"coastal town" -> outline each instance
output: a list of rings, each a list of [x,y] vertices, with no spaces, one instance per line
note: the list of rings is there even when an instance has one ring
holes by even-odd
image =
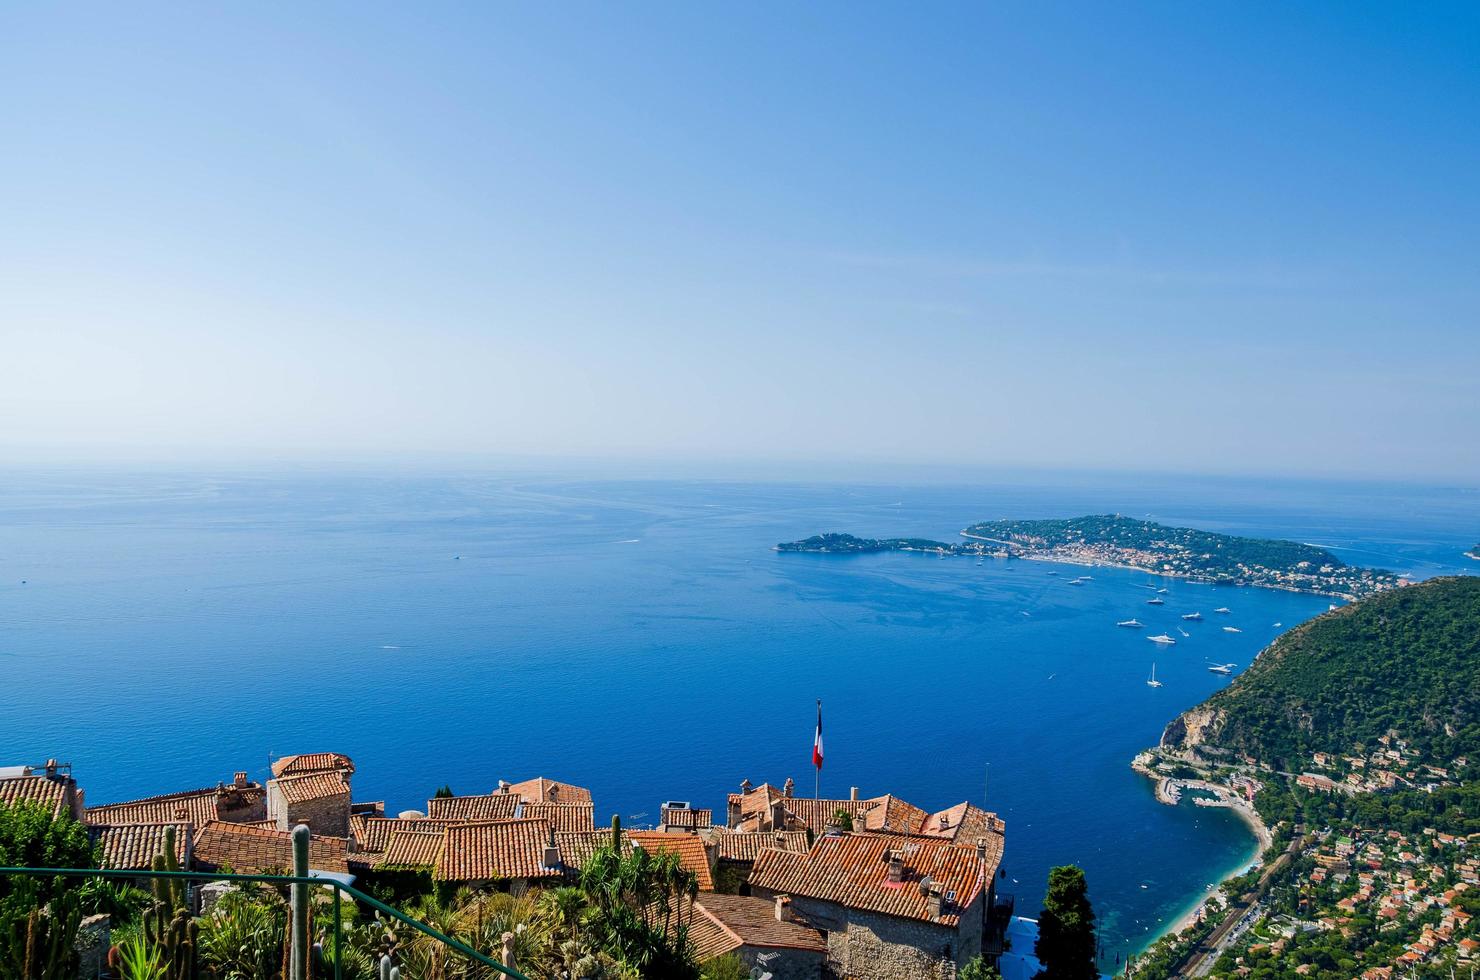
[[[828,554],[854,554],[893,551],[927,552],[945,556],[1017,558],[1085,565],[1119,567],[1208,583],[1262,587],[1352,600],[1408,584],[1408,578],[1384,571],[1348,565],[1325,549],[1296,542],[1231,536],[1189,528],[1168,526],[1111,514],[1052,520],[1003,520],[974,524],[960,532],[963,542],[947,543],[919,538],[867,538],[831,533],[776,545],[776,551]]]
[[[1014,916],[1013,897],[999,892],[1006,827],[999,817],[965,801],[932,812],[890,795],[825,799],[797,797],[791,778],[779,786],[742,781],[717,811],[682,801],[662,801],[658,823],[649,827],[597,827],[592,793],[579,785],[542,777],[503,782],[473,796],[440,792],[421,808],[388,813],[383,802],[354,798],[355,763],[342,752],[318,752],[277,758],[263,782],[240,770],[214,786],[91,805],[71,766],[57,762],[0,769],[0,805],[36,804],[53,817],[82,822],[102,868],[147,871],[166,847],[183,870],[276,874],[292,867],[292,830],[309,827],[311,873],[338,877],[372,889],[417,881],[427,888],[467,888],[526,896],[574,884],[597,850],[613,842],[622,851],[671,856],[692,881],[690,941],[701,961],[732,956],[755,974],[777,977],[952,978],[970,962],[1003,958]],[[238,886],[209,883],[193,891],[192,907],[205,913]],[[84,923],[94,954],[94,977],[109,926],[104,915]]]
[[[1276,771],[1245,754],[1227,759],[1162,746],[1138,755],[1131,767],[1154,781],[1157,801],[1174,806],[1190,795],[1196,805],[1229,807],[1247,821],[1259,838],[1260,855],[1244,873],[1214,889],[1157,944],[1126,966],[1127,976],[1209,976],[1240,978],[1335,971],[1356,980],[1450,975],[1453,970],[1480,966],[1480,931],[1472,922],[1480,910],[1480,833],[1452,833],[1408,816],[1409,830],[1389,826],[1391,815],[1379,807],[1377,821],[1331,814],[1319,827],[1280,820],[1268,827],[1255,802],[1260,792],[1286,793],[1315,804],[1321,798],[1380,799],[1402,789],[1431,795],[1463,786],[1471,760],[1461,755],[1448,767],[1433,764],[1394,730],[1381,735],[1370,749],[1358,745],[1345,754],[1314,752],[1302,771]]]

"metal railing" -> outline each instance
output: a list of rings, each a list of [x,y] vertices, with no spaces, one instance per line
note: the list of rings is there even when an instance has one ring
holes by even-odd
[[[107,869],[0,867],[0,876],[120,879],[170,879],[203,882],[257,883],[284,886],[307,886],[333,889],[334,980],[342,980],[342,897],[361,903],[438,941],[461,955],[514,980],[530,980],[526,976],[461,942],[334,878],[306,876],[254,874],[230,874],[210,872]],[[295,956],[302,956],[302,950],[293,950]]]

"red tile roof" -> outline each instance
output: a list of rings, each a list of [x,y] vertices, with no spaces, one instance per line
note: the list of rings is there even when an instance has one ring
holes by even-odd
[[[594,830],[594,811],[592,803],[524,803],[519,814],[521,818],[534,819],[545,819],[558,831],[585,831]]]
[[[748,878],[751,888],[775,895],[788,893],[888,915],[930,922],[927,898],[917,886],[926,875],[946,893],[955,891],[955,900],[942,903],[940,922],[952,928],[959,924],[959,913],[978,897],[995,866],[978,860],[976,848],[910,837],[906,842],[892,835],[846,834],[819,838],[810,852],[801,854],[771,849],[761,851]],[[887,881],[887,850],[901,847],[908,848],[903,882],[892,884]]]
[[[39,803],[54,817],[68,811],[68,789],[71,784],[67,780],[47,778],[43,776],[31,775],[0,779],[0,803],[11,805],[23,801]]]
[[[864,812],[861,824],[855,820],[854,830],[886,830],[905,833],[918,833],[928,817],[927,812],[892,795],[885,795],[864,802],[872,805]]]
[[[824,954],[827,948],[826,937],[817,930],[795,922],[780,922],[775,917],[774,901],[745,896],[704,893],[694,901],[689,936],[697,961],[702,963],[719,956],[724,956],[743,946],[767,949],[792,949]]]
[[[427,812],[429,818],[446,820],[481,821],[507,820],[515,817],[520,801],[516,795],[495,793],[486,795],[442,797],[429,800]]]
[[[188,867],[187,855],[191,842],[193,828],[187,821],[150,824],[127,824],[115,826],[93,826],[92,831],[100,853],[100,868],[125,870],[143,870],[151,868],[155,857],[163,852],[167,827],[175,830],[174,852],[181,869]]]
[[[376,868],[413,868],[430,870],[436,866],[441,855],[444,844],[444,832],[420,830],[397,830],[391,835],[387,848],[374,863]]]
[[[212,820],[198,831],[194,843],[194,858],[197,863],[215,868],[228,867],[241,873],[287,872],[293,867],[291,836],[289,832]],[[347,872],[347,840],[314,835],[310,839],[309,867],[316,870]]]
[[[712,810],[705,808],[671,808],[663,807],[660,812],[660,823],[666,826],[687,829],[706,829],[713,826],[713,815]]]
[[[580,872],[596,850],[610,843],[611,832],[608,828],[602,830],[556,832],[556,843],[561,852],[562,863],[568,874],[576,874]],[[624,831],[621,838],[624,853],[630,853],[631,842]]]
[[[278,777],[273,781],[286,803],[295,804],[340,796],[348,797],[351,789],[338,769]]]
[[[592,803],[591,793],[585,788],[540,777],[536,778],[511,784],[507,789],[509,793],[517,796],[527,803],[551,802],[572,803]]]
[[[553,831],[545,820],[512,820],[508,821],[465,823],[449,826],[444,833],[443,850],[433,876],[440,881],[471,882],[507,879],[534,879],[559,877],[563,869],[544,865],[544,851]]]
[[[714,890],[714,882],[706,843],[696,835],[686,834],[672,834],[659,831],[632,832],[628,835],[634,844],[642,847],[652,853],[671,852],[677,856],[682,867],[696,874],[701,891]]]
[[[760,851],[766,848],[777,848],[801,853],[809,850],[807,831],[790,831],[774,832],[770,831],[752,832],[716,831],[711,839],[716,846],[718,859],[726,861],[753,862]]]
[[[271,770],[274,777],[298,775],[309,773],[336,770],[344,770],[352,775],[356,769],[349,757],[340,753],[321,752],[285,756],[272,763]]]
[[[393,834],[402,831],[424,832],[440,834],[455,821],[442,820],[426,818],[400,818],[368,817],[356,826],[356,838],[361,850],[371,852],[382,852],[386,849]]]
[[[86,821],[93,824],[159,823],[176,822],[183,819],[199,827],[218,818],[218,789],[213,787],[90,807],[86,811]]]

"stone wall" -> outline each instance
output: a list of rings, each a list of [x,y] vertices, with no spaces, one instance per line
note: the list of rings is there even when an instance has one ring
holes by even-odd
[[[793,949],[765,948],[742,946],[734,953],[747,967],[754,968],[758,966],[765,972],[771,973],[776,980],[822,980],[825,955],[821,952]]]
[[[960,928],[919,920],[887,916],[793,895],[792,910],[811,925],[826,932],[828,947],[827,962],[831,972],[851,980],[894,980],[905,977],[927,980],[955,980],[959,967],[980,954],[986,896],[982,895],[960,914]]]
[[[275,783],[270,782],[268,803],[270,818],[275,820],[279,830],[288,830],[300,823],[307,822],[312,833],[319,836],[350,837],[350,799],[348,793],[340,794],[289,804],[283,798]]]

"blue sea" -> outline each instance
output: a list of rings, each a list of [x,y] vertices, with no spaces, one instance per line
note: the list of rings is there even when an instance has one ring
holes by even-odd
[[[386,800],[391,811],[418,806],[444,782],[460,793],[489,792],[499,780],[545,775],[591,787],[601,820],[616,812],[632,823],[654,822],[663,799],[722,808],[743,778],[814,788],[810,761],[816,698],[825,702],[824,795],[893,793],[929,809],[982,800],[1008,822],[1005,890],[1032,915],[1051,865],[1074,862],[1086,868],[1108,958],[1137,949],[1253,854],[1253,837],[1226,811],[1162,806],[1127,764],[1176,715],[1229,681],[1205,670],[1209,661],[1246,664],[1278,633],[1328,608],[1325,597],[1199,585],[1124,570],[906,554],[823,556],[773,553],[773,544],[823,531],[949,539],[973,520],[1117,512],[1230,533],[1291,538],[1328,546],[1344,559],[1421,576],[1480,570],[1461,553],[1480,539],[1480,492],[1367,484],[1003,473],[953,483],[663,480],[497,470],[436,472],[296,469],[195,472],[4,471],[0,488],[0,764],[69,760],[93,804],[214,783],[243,768],[262,778],[273,755],[334,749],[354,757],[356,797]],[[1145,637],[1182,626],[1192,635],[1163,650]],[[1152,587],[1165,587],[1165,606],[1146,605]],[[1149,625],[1143,632],[1114,627],[1132,616]],[[1162,689],[1145,684],[1154,661]]]

